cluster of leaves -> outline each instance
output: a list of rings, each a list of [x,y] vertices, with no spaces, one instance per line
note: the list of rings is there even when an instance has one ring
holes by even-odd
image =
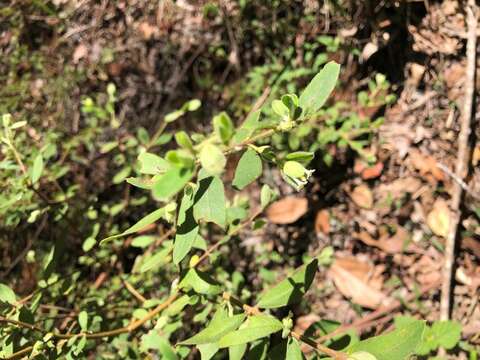
[[[320,265],[327,265],[331,248],[311,259],[284,280],[259,295],[251,294],[256,306],[248,306],[231,294],[240,291],[241,273],[231,275],[214,259],[219,256],[219,248],[229,243],[245,226],[257,230],[264,222],[257,219],[275,197],[275,190],[263,185],[261,192],[261,208],[249,215],[249,203],[240,197],[240,191],[261,177],[265,164],[278,167],[285,181],[299,190],[307,183],[312,171],[307,168],[314,156],[314,152],[300,151],[280,153],[268,145],[257,145],[258,141],[271,138],[274,134],[287,134],[319,115],[322,107],[336,84],[340,65],[330,61],[310,82],[300,96],[290,93],[270,103],[276,117],[261,119],[261,110],[253,111],[237,128],[225,112],[212,118],[212,134],[190,134],[178,130],[173,136],[164,132],[168,124],[199,108],[201,102],[193,100],[166,116],[158,130],[151,138],[145,130],[138,131],[138,138],[130,138],[121,144],[117,141],[103,144],[103,151],[107,153],[121,146],[132,150],[118,153],[120,169],[113,182],[126,182],[149,193],[161,206],[125,230],[106,237],[97,247],[100,225],[95,226],[92,233],[83,243],[83,250],[88,253],[78,261],[91,267],[102,256],[111,256],[108,249],[121,247],[125,237],[142,231],[151,224],[161,221],[170,228],[166,238],[159,242],[155,236],[141,235],[134,238],[130,245],[144,250],[144,255],[137,258],[129,281],[145,281],[144,287],[162,283],[159,298],[145,299],[131,285],[127,286],[143,304],[130,314],[122,312],[120,303],[115,303],[113,309],[106,308],[108,295],[96,290],[85,298],[69,333],[63,333],[55,328],[55,322],[42,319],[39,311],[45,292],[74,299],[79,290],[73,284],[80,274],[74,274],[66,281],[66,276],[54,271],[55,258],[59,257],[60,249],[54,248],[45,259],[39,288],[31,297],[31,301],[20,301],[9,287],[0,284],[1,321],[11,325],[2,329],[1,354],[7,358],[23,352],[36,356],[64,356],[68,359],[77,358],[97,346],[94,339],[112,337],[111,345],[126,359],[154,349],[167,359],[187,358],[193,345],[198,348],[203,360],[208,360],[226,348],[231,359],[304,358],[298,342],[305,342],[318,350],[313,359],[321,357],[322,353],[338,358],[361,359],[402,359],[414,353],[422,339],[425,326],[420,320],[399,323],[395,332],[361,341],[354,337],[340,350],[329,348],[293,331],[293,317],[276,318],[277,309],[284,309],[299,302],[308,290]],[[100,121],[108,121],[112,127],[118,124],[114,113],[115,89],[109,86],[105,108],[91,98],[83,100],[83,111],[93,126]],[[32,189],[46,174],[44,149],[24,169],[25,182]],[[180,342],[174,347],[169,343],[179,334],[190,307],[201,310],[192,318],[200,327],[211,318],[204,329]],[[5,143],[17,166],[22,167],[22,161],[14,145],[12,132],[19,130],[24,123],[12,123],[9,116],[4,116]],[[132,348],[128,335],[160,314],[152,329],[142,337],[138,346]],[[225,181],[223,176],[229,156],[241,152],[231,184]],[[163,155],[153,149],[168,143],[172,138],[178,146],[173,149],[169,146]],[[213,231],[218,241],[207,245],[206,235]],[[98,211],[90,209],[87,216],[98,221]],[[227,195],[227,185],[237,194],[231,200]],[[121,291],[121,283],[113,283],[110,291]],[[136,152],[139,160],[134,164],[129,160]],[[119,223],[109,229],[112,233],[118,229]],[[97,249],[95,256],[87,254],[93,249]],[[202,266],[207,258],[212,266]],[[115,210],[120,213],[124,203]]]
[[[271,140],[272,146],[278,151],[286,153],[299,150],[317,152],[321,155],[325,163],[330,166],[335,159],[331,151],[332,146],[342,149],[349,148],[370,162],[374,162],[375,158],[369,149],[372,140],[377,129],[384,121],[383,117],[371,118],[362,113],[362,109],[371,113],[384,106],[393,103],[396,99],[395,95],[390,93],[390,84],[383,74],[376,74],[375,78],[368,80],[366,89],[358,92],[356,106],[340,101],[336,101],[330,106],[323,109],[288,133],[274,135]],[[338,52],[340,48],[355,56],[359,54],[357,49],[348,47],[340,38],[322,35],[309,42],[305,42],[301,51],[303,55],[302,62],[305,66],[298,67],[298,55],[293,47],[286,48],[283,54],[272,59],[270,63],[253,68],[241,82],[246,90],[244,96],[249,97],[259,97],[266,85],[271,87],[269,101],[283,91],[296,93],[301,80],[316,73],[327,62],[330,54]],[[282,112],[277,106],[263,108],[263,114],[267,119],[274,118]],[[242,107],[241,99],[234,99],[236,106]]]

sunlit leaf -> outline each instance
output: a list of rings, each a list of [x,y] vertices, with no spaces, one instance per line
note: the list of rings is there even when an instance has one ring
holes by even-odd
[[[226,203],[224,186],[222,181],[219,177],[213,176],[208,176],[199,179],[199,184],[194,196],[193,214],[197,222],[198,221],[202,220],[215,223],[223,228],[226,224]]]
[[[260,298],[257,305],[261,308],[277,308],[298,302],[308,290],[315,276],[318,266],[318,260],[316,258],[298,269],[291,275],[272,288],[266,291]]]
[[[382,335],[366,339],[355,344],[348,348],[348,353],[353,354],[361,351],[369,353],[377,358],[377,360],[402,360],[406,359],[415,352],[417,346],[421,343],[423,334],[425,329],[425,325],[423,321],[413,321],[387,334]]]
[[[299,105],[302,109],[302,116],[304,117],[316,113],[324,104],[333,90],[338,80],[340,69],[340,65],[332,61],[326,64],[322,70],[315,76],[303,91],[299,99]]]
[[[197,334],[190,338],[181,342],[180,344],[189,345],[195,345],[211,343],[217,342],[219,340],[225,335],[230,332],[237,329],[244,320],[246,315],[241,314],[229,316],[227,310],[223,308],[219,308],[206,328],[201,331]]]
[[[31,180],[32,184],[35,184],[40,178],[42,174],[44,167],[44,163],[42,154],[38,154],[35,159],[33,165],[31,172]]]
[[[269,315],[256,315],[248,318],[245,323],[241,326],[239,330],[233,331],[227,334],[220,339],[218,343],[219,347],[223,348],[246,343],[268,336],[273,333],[280,331],[283,327],[282,323],[274,317]]]
[[[257,152],[251,149],[246,150],[240,159],[236,169],[232,185],[241,190],[254,181],[262,174],[262,162]]]

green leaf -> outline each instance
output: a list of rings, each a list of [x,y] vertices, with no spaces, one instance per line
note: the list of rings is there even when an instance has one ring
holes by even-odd
[[[167,247],[155,252],[155,253],[144,258],[140,267],[139,272],[142,273],[146,272],[167,263],[170,259],[169,256],[171,249],[171,247]]]
[[[182,109],[192,112],[198,110],[201,106],[201,101],[198,99],[192,99],[184,104],[182,107]]]
[[[123,182],[130,174],[132,170],[133,169],[129,166],[125,166],[127,167],[123,167],[118,173],[116,173],[112,180],[112,183],[115,184],[119,184]]]
[[[209,343],[211,344],[206,344],[198,345],[197,348],[199,349],[201,356],[201,360],[209,360],[218,352],[219,348],[217,344],[215,343]]]
[[[254,181],[261,175],[262,171],[262,162],[257,152],[251,149],[249,149],[243,153],[236,168],[234,177],[232,185],[241,190]]]
[[[238,344],[240,345],[235,345],[228,348],[229,358],[229,360],[242,360],[247,348],[247,344]]]
[[[85,311],[81,311],[78,316],[78,322],[82,331],[84,332],[87,331],[88,327],[88,313]]]
[[[246,360],[265,360],[267,357],[269,345],[269,340],[266,338],[264,338],[251,344],[250,348],[248,354],[247,352]]]
[[[56,249],[55,245],[54,247],[53,245],[48,254],[44,259],[43,265],[44,275],[47,278],[51,273],[53,271],[54,263]]]
[[[207,144],[201,148],[199,157],[201,165],[202,165],[203,169],[211,175],[218,175],[222,173],[225,167],[226,163],[226,158],[222,151],[216,146],[212,144]]]
[[[300,178],[304,176],[306,171],[305,167],[298,162],[294,161],[286,161],[283,167],[283,172],[290,177],[295,178]]]
[[[359,351],[352,354],[346,359],[349,360],[377,360],[377,358],[373,355],[367,352],[363,351]]]
[[[434,335],[438,344],[438,347],[443,347],[448,350],[453,348],[457,345],[461,338],[461,334],[462,328],[461,324],[455,321],[436,321],[432,326],[432,332]]]
[[[160,358],[167,360],[179,360],[171,345],[167,339],[159,334],[158,330],[154,329],[142,336],[141,343],[141,348],[145,351],[151,350],[153,349],[158,351],[162,357]]]
[[[193,168],[185,168],[174,166],[172,166],[167,172],[160,177],[152,187],[152,191],[154,198],[160,200],[164,200],[168,199],[174,195],[182,189],[188,181],[192,178],[193,174]]]
[[[260,298],[257,306],[261,308],[276,308],[296,303],[301,300],[301,299],[308,290],[315,276],[318,266],[318,260],[315,259],[310,262],[297,269],[292,275],[288,277],[272,288],[266,291]]]
[[[190,138],[186,132],[184,131],[180,131],[175,134],[175,139],[178,145],[183,148],[191,152],[193,152],[194,151],[192,142]]]
[[[82,250],[85,252],[87,252],[91,250],[96,244],[96,240],[95,238],[90,236],[86,239],[85,240],[82,245]]]
[[[276,196],[275,192],[267,185],[266,184],[262,186],[261,193],[261,205],[262,209],[266,208],[275,198]]]
[[[166,213],[165,207],[156,210],[144,217],[132,226],[123,232],[119,234],[110,236],[100,241],[100,246],[111,240],[135,233],[158,220],[163,217]]]
[[[131,185],[145,190],[151,190],[152,186],[153,188],[154,181],[153,181],[149,179],[138,178],[132,177],[130,177],[125,179],[126,182]]]
[[[273,111],[282,118],[288,118],[290,113],[289,108],[280,100],[273,100],[271,106]]]
[[[301,109],[297,106],[299,106],[299,100],[296,94],[286,94],[282,96],[281,101],[287,108],[289,112],[289,117],[294,120],[300,115],[301,115]]]
[[[143,248],[147,247],[154,242],[156,238],[155,236],[147,235],[143,235],[136,237],[132,240],[131,245],[132,247],[136,247]]]
[[[303,91],[299,99],[299,105],[302,109],[302,113],[303,117],[314,114],[322,107],[333,90],[337,82],[340,70],[340,65],[332,61],[326,64],[322,70],[315,76]]]
[[[189,297],[191,296],[185,294],[178,299],[173,302],[165,311],[166,315],[170,316],[171,317],[176,315],[183,311],[183,310],[191,301],[193,297]]]
[[[14,292],[11,288],[4,284],[0,283],[0,302],[11,304],[14,304],[16,301],[16,296]]]
[[[213,127],[216,134],[221,139],[224,144],[227,144],[232,137],[234,132],[234,128],[233,123],[227,113],[223,112],[217,115],[213,119]]]
[[[178,286],[180,289],[185,288],[192,288],[195,292],[199,294],[210,295],[214,295],[219,294],[222,290],[220,286],[209,276],[205,273],[199,271],[193,268],[190,268],[184,277],[180,282]]]
[[[44,163],[42,154],[38,154],[35,159],[33,165],[31,173],[31,180],[32,184],[34,184],[38,181],[42,174],[44,167]]]
[[[197,236],[199,231],[199,227],[193,215],[193,189],[187,187],[184,192],[179,211],[177,222],[178,226],[175,238],[173,253],[173,260],[175,264],[179,264],[191,249]]]
[[[292,360],[303,360],[303,354],[300,348],[300,346],[297,340],[293,338],[289,337],[287,345],[286,355],[285,359]]]
[[[138,160],[140,164],[140,170],[139,168],[140,173],[145,174],[154,175],[162,173],[168,170],[171,166],[166,160],[154,154],[146,152],[142,152],[138,157]]]
[[[169,163],[180,168],[193,168],[195,161],[195,160],[191,151],[183,149],[177,149],[175,150],[171,150],[166,153],[165,158]]]
[[[282,330],[283,326],[279,320],[272,316],[271,315],[260,315],[256,315],[248,318],[245,323],[241,326],[239,330],[234,331],[227,334],[220,339],[218,343],[219,347],[222,348],[243,344],[262,338],[269,336],[271,334]]]
[[[199,175],[199,184],[194,197],[194,201],[193,214],[197,222],[203,219],[205,221],[215,223],[224,229],[226,222],[226,202],[223,182],[217,176],[210,176],[201,178],[202,175]]]
[[[164,337],[160,337],[157,341],[157,345],[160,355],[162,355],[162,359],[167,360],[177,360],[179,359],[175,352],[174,351],[169,341]]]
[[[307,164],[314,158],[314,152],[297,151],[297,152],[290,153],[286,155],[286,159],[289,160],[293,160]]]
[[[247,118],[244,122],[237,130],[234,135],[232,140],[233,144],[239,144],[248,139],[255,131],[259,129],[260,125],[259,121],[261,110],[257,110],[249,114]]]
[[[166,123],[170,123],[175,121],[181,117],[185,114],[185,111],[183,110],[175,110],[165,115],[164,120]]]
[[[179,343],[185,345],[196,345],[203,344],[214,343],[221,339],[225,335],[230,332],[235,330],[241,325],[245,318],[244,314],[229,316],[227,310],[223,308],[219,308],[206,328],[201,331],[192,337]]]
[[[379,360],[404,360],[414,353],[417,347],[422,341],[423,334],[425,329],[425,325],[423,321],[413,321],[387,334],[374,337],[356,343],[347,349],[347,353],[351,354],[362,351],[369,353],[374,356]]]

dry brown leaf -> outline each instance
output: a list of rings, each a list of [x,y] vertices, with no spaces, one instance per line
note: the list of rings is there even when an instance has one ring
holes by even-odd
[[[383,163],[379,162],[374,165],[370,166],[364,161],[360,159],[359,159],[355,161],[354,168],[354,172],[361,175],[362,179],[367,180],[376,178],[381,175],[382,172],[384,167]]]
[[[332,264],[329,270],[329,274],[338,290],[346,297],[351,299],[355,303],[368,308],[374,309],[378,307],[386,300],[386,296],[372,285],[368,280],[368,276],[372,271],[372,267],[367,264],[354,259],[341,259],[339,258]],[[370,269],[365,273],[365,266]]]
[[[362,61],[366,61],[374,54],[379,50],[377,49],[379,49],[377,44],[372,42],[368,42],[364,47],[361,54]]]
[[[323,209],[318,212],[315,219],[315,229],[316,233],[328,234],[330,231],[329,213],[328,210]]]
[[[142,22],[138,25],[138,29],[142,36],[145,40],[150,40],[153,36],[157,34],[158,30],[158,27],[155,26],[150,24],[147,22]]]
[[[364,184],[363,184],[356,187],[355,188],[350,195],[355,204],[360,207],[367,209],[371,209],[373,205],[373,195],[370,189]]]
[[[480,146],[477,145],[474,149],[473,152],[472,156],[472,160],[471,162],[473,166],[477,166],[480,161]]]
[[[419,171],[421,175],[425,176],[425,175],[429,174],[433,175],[434,178],[439,181],[445,181],[445,176],[442,170],[437,166],[437,162],[435,158],[429,155],[423,155],[420,151],[416,150],[412,150],[409,155],[411,161],[413,166]]]
[[[270,205],[266,212],[267,217],[272,223],[281,224],[288,224],[292,223],[296,221],[306,213],[308,209],[308,200],[304,198],[292,196],[289,196],[275,202]]]
[[[476,240],[472,237],[466,237],[461,239],[461,248],[471,250],[476,257],[480,259],[480,241]]]
[[[445,200],[441,199],[437,199],[435,202],[431,211],[427,216],[427,224],[435,235],[445,237],[447,237],[450,225],[450,219],[451,215],[447,204]]]
[[[400,253],[406,249],[405,247],[410,236],[407,230],[401,226],[397,226],[397,231],[392,237],[387,234],[383,235],[377,240],[372,238],[370,234],[364,231],[354,234],[355,237],[359,239],[367,245],[376,247],[384,251],[389,254],[395,254]]]
[[[365,180],[372,179],[376,178],[380,176],[383,170],[384,166],[384,164],[380,162],[378,162],[378,163],[365,169],[361,174],[363,179]]]
[[[86,45],[84,44],[79,44],[75,49],[73,53],[73,59],[72,59],[74,64],[77,64],[82,58],[86,57],[88,53],[88,49]]]
[[[421,80],[424,75],[426,68],[425,66],[417,63],[410,63],[409,65],[411,82],[416,88],[420,84]]]
[[[310,313],[310,314],[298,317],[296,320],[294,329],[296,332],[303,333],[313,324],[321,320],[321,318],[317,315],[313,313]]]

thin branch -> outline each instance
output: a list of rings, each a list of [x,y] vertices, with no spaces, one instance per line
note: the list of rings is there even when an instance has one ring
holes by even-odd
[[[324,342],[340,334],[344,333],[349,330],[355,329],[356,330],[364,329],[377,324],[380,318],[386,315],[390,314],[397,309],[403,306],[403,304],[410,303],[418,297],[423,295],[439,287],[441,281],[437,281],[421,289],[419,294],[414,292],[405,297],[404,301],[395,300],[392,304],[380,307],[374,311],[363,317],[355,321],[349,325],[345,325],[341,326],[332,332],[323,336],[318,339],[319,342]]]
[[[179,292],[175,291],[172,295],[142,318],[131,322],[128,326],[123,327],[107,331],[92,333],[85,332],[77,333],[67,333],[63,334],[59,333],[53,333],[53,337],[60,339],[68,339],[77,336],[86,336],[87,339],[97,339],[114,336],[125,333],[129,333],[133,332],[173,303],[179,297]],[[49,333],[47,330],[24,322],[6,318],[0,315],[0,323],[9,323],[18,327],[24,328],[44,334]],[[198,266],[203,261],[208,258],[212,252],[225,242],[220,241],[214,245],[204,253],[200,259],[193,267],[194,268]],[[261,213],[261,210],[258,210],[246,221],[233,230],[229,235],[231,236],[236,234]]]
[[[475,85],[476,59],[476,46],[477,10],[475,0],[468,0],[466,11],[468,33],[467,44],[467,65],[465,87],[465,93],[459,138],[458,139],[458,149],[455,174],[459,179],[464,180],[468,171],[468,167],[470,155],[469,141],[473,109]],[[448,320],[450,317],[451,305],[451,294],[453,267],[455,254],[455,242],[457,235],[461,214],[460,209],[460,205],[462,197],[462,186],[457,182],[454,183],[451,205],[452,212],[451,221],[448,235],[446,240],[445,255],[445,259],[442,277],[442,289],[440,305],[440,320]]]
[[[336,351],[327,347],[312,339],[298,333],[291,331],[289,335],[302,342],[308,345],[317,351],[324,354],[328,355],[336,360],[347,360],[347,355],[342,352]],[[253,307],[243,303],[242,301],[228,293],[224,292],[222,296],[224,300],[228,301],[232,304],[238,307],[242,308],[247,315],[260,315],[263,313],[257,306]]]
[[[308,345],[314,349],[331,357],[336,360],[344,360],[348,359],[346,354],[329,348],[317,342],[316,341],[293,331],[289,334],[296,339],[303,342]]]
[[[13,360],[20,359],[27,355],[33,350],[33,346],[26,346],[20,350],[2,359],[7,360]]]
[[[123,283],[125,287],[140,303],[143,303],[148,300],[147,299],[131,285],[128,281],[124,280],[122,280]]]
[[[477,193],[472,190],[465,181],[464,181],[454,173],[445,165],[441,163],[437,163],[437,167],[439,168],[449,176],[461,186],[463,190],[475,199],[480,201],[480,194]]]

